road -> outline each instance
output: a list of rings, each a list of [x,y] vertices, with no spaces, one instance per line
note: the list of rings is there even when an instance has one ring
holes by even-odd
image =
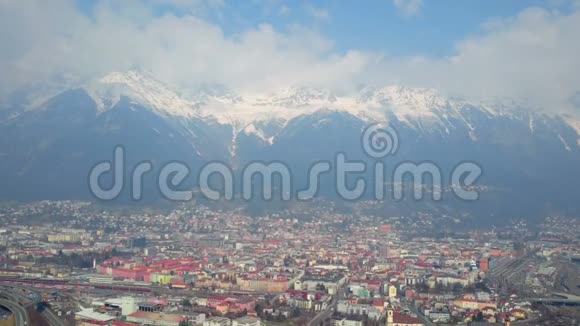
[[[19,304],[9,300],[1,299],[0,300],[0,304],[12,312],[15,318],[15,324],[18,325],[29,325],[29,318],[25,308],[23,307]]]
[[[56,315],[52,310],[47,307],[41,312],[41,315],[48,321],[51,326],[66,326],[66,324],[59,318]],[[35,293],[36,302],[35,303],[39,302],[42,296],[41,293],[32,288],[28,287],[22,287],[24,288],[31,292]]]
[[[332,315],[333,311],[332,309],[326,309],[317,314],[307,325],[308,326],[317,326],[324,322],[324,321]]]
[[[29,317],[25,306],[20,304],[25,301],[20,301],[17,296],[15,296],[9,288],[0,287],[0,304],[10,310],[14,314],[16,325],[29,325]]]
[[[28,302],[22,307],[25,311],[24,307],[33,307],[39,303],[42,297],[41,293],[31,288],[13,286],[15,287],[0,286],[1,292],[4,296],[8,298],[13,302]],[[66,326],[66,324],[57,317],[52,310],[47,307],[40,314],[48,321],[51,326]],[[27,296],[23,294],[21,290],[24,288],[27,290],[36,294],[35,300],[30,300]],[[28,325],[28,314],[26,314],[26,325]]]
[[[564,293],[553,292],[550,297],[542,298],[527,298],[526,301],[533,302],[548,304],[565,305],[580,306],[580,296]]]
[[[335,298],[333,298],[333,302],[326,308],[328,309],[323,310],[316,315],[306,326],[316,326],[321,324],[327,319],[332,316],[332,314],[337,310],[338,301],[344,299],[345,292],[347,283],[346,282],[337,289],[337,294]]]
[[[43,310],[42,314],[47,320],[51,326],[66,326],[66,324],[61,320],[57,317],[53,311],[47,308]]]
[[[415,314],[420,319],[423,321],[424,325],[431,326],[436,326],[434,323],[421,313],[418,310],[412,303],[411,303],[407,305],[407,306],[411,312]]]

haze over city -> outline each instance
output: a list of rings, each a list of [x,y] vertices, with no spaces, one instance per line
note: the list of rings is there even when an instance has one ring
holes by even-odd
[[[0,325],[202,325],[206,326],[269,325],[350,326],[385,325],[577,325],[580,321],[580,194],[580,74],[580,2],[572,0],[538,1],[483,1],[377,0],[361,1],[95,0],[18,1],[0,0],[0,319]]]

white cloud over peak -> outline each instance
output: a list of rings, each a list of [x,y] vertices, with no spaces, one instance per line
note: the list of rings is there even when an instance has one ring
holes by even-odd
[[[315,31],[297,25],[289,27],[283,34],[267,24],[244,30],[231,36],[226,36],[220,27],[192,15],[175,16],[170,14],[155,18],[145,7],[138,7],[134,10],[114,8],[104,3],[95,9],[94,17],[89,18],[76,11],[73,1],[36,2],[28,1],[19,4],[3,2],[0,9],[1,41],[9,50],[0,52],[0,69],[10,72],[0,77],[3,90],[28,81],[46,78],[54,73],[65,73],[85,78],[115,70],[122,70],[135,65],[146,68],[161,78],[186,87],[200,83],[223,83],[236,88],[282,87],[286,84],[330,84],[334,80],[343,80],[353,78],[352,73],[358,72],[365,63],[365,54],[353,50],[343,54],[333,52],[333,42]]]
[[[46,79],[57,74],[69,75],[81,80],[136,66],[145,68],[163,80],[187,89],[202,83],[220,83],[237,90],[268,92],[280,87],[295,86],[313,86],[345,90],[353,89],[359,84],[400,84],[406,86],[436,88],[447,94],[474,97],[514,97],[527,100],[536,106],[553,111],[577,112],[577,97],[580,91],[580,43],[576,39],[580,29],[580,10],[565,13],[538,8],[530,8],[513,17],[493,20],[484,25],[479,35],[471,36],[457,42],[452,55],[445,57],[417,56],[389,56],[382,53],[354,49],[339,51],[332,40],[314,29],[300,25],[293,25],[281,31],[268,24],[250,27],[228,36],[219,25],[191,13],[154,15],[147,3],[132,1],[99,3],[90,17],[80,12],[72,0],[39,1],[14,1],[0,0],[0,71],[0,94],[26,83]]]
[[[510,97],[522,99],[537,107],[555,111],[573,111],[572,96],[580,90],[580,42],[573,41],[580,30],[580,11],[567,14],[536,8],[530,8],[513,17],[501,20],[496,20],[486,25],[481,35],[467,38],[456,43],[454,55],[443,58],[434,58],[423,56],[408,58],[385,57],[379,65],[381,69],[375,70],[375,80],[384,82],[384,76],[390,75],[389,81],[412,85],[425,85],[437,88],[456,95],[475,97]]]

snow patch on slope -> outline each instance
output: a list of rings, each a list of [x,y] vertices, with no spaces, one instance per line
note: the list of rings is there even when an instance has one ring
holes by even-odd
[[[97,103],[100,110],[110,109],[124,96],[130,98],[132,102],[140,104],[165,117],[210,118],[221,124],[230,125],[235,129],[234,137],[241,131],[254,134],[265,140],[271,139],[271,135],[266,136],[259,126],[261,122],[277,120],[286,123],[299,115],[309,115],[321,110],[339,111],[348,113],[364,121],[371,122],[387,122],[390,116],[414,128],[426,131],[435,129],[440,132],[447,134],[455,119],[461,121],[469,131],[469,136],[474,140],[478,139],[474,127],[466,115],[466,108],[473,108],[482,112],[489,116],[508,116],[517,110],[522,108],[522,104],[510,99],[471,102],[467,100],[447,97],[432,89],[401,87],[403,86],[366,87],[353,94],[337,94],[325,89],[298,87],[285,88],[270,94],[247,93],[237,94],[222,87],[206,88],[187,96],[155,78],[149,74],[134,70],[124,72],[114,72],[85,85],[85,89]],[[580,135],[580,122],[570,119],[564,120]],[[530,117],[529,128],[533,133],[536,122]]]
[[[89,82],[85,89],[97,103],[99,110],[108,110],[120,101],[121,97],[125,96],[131,99],[132,101],[150,108],[163,115],[190,117],[195,116],[195,103],[183,98],[175,91],[170,87],[150,76],[133,70],[126,72],[113,72],[95,81]]]
[[[255,124],[252,123],[248,125],[243,129],[243,133],[247,135],[252,135],[256,136],[265,142],[271,145],[273,142],[273,137],[267,137],[261,129],[256,128]]]
[[[568,144],[565,140],[561,135],[558,135],[558,137],[560,141],[564,146],[566,150],[570,152],[571,150],[570,146]]]

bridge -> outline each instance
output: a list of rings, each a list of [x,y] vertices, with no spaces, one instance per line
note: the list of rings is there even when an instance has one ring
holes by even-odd
[[[29,325],[29,318],[25,308],[18,304],[13,301],[5,299],[0,299],[0,306],[2,306],[13,313],[16,326],[17,325]]]
[[[573,295],[564,293],[555,292],[551,293],[552,297],[542,298],[532,298],[526,300],[534,303],[539,303],[553,305],[563,305],[576,306],[580,306],[580,296]]]
[[[42,296],[40,293],[31,288],[25,288],[30,292],[35,294],[34,299],[31,300],[19,290],[26,287],[17,287],[13,288],[9,286],[0,285],[0,297],[7,298],[5,299],[0,298],[0,305],[4,306],[13,312],[16,318],[16,325],[29,325],[29,317],[26,308],[34,307],[41,300]],[[67,326],[48,308],[46,308],[40,313],[48,322],[50,326]],[[7,306],[4,304],[11,304],[11,306]]]
[[[86,290],[105,290],[118,291],[142,293],[152,291],[153,286],[146,287],[127,283],[97,283],[79,282],[63,279],[53,279],[31,278],[7,277],[0,277],[0,284],[39,288],[44,289],[77,290],[75,289]]]

